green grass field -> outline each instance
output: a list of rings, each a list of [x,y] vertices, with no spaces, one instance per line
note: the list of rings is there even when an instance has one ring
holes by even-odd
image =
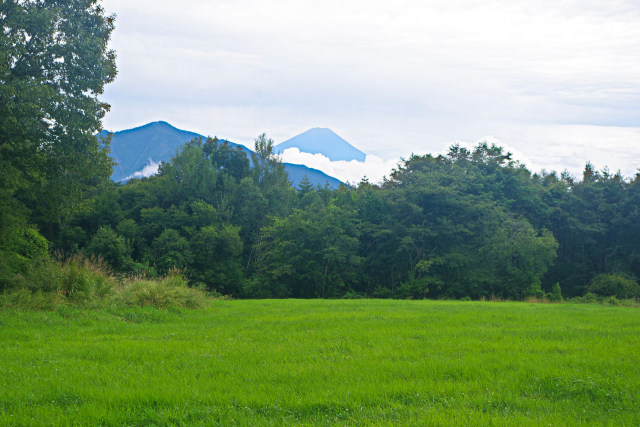
[[[251,301],[216,301],[204,310],[161,310],[150,308],[83,310],[66,307],[47,312],[0,310],[0,425],[372,425],[640,425],[640,309],[592,305],[419,301],[363,300],[339,301],[255,300]]]

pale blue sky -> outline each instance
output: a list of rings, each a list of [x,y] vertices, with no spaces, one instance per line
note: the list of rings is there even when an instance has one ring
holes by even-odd
[[[180,128],[222,137],[251,146],[253,138],[264,131],[278,143],[312,127],[328,127],[372,157],[365,165],[337,164],[289,153],[285,160],[305,160],[343,179],[357,180],[362,173],[375,178],[409,153],[438,153],[457,140],[472,143],[489,137],[511,150],[533,170],[569,170],[577,174],[589,159],[598,169],[607,166],[630,177],[640,166],[640,5],[639,1],[548,0],[346,1],[184,0],[178,3],[164,0],[103,0],[105,10],[118,16],[111,46],[118,52],[119,78],[107,88],[104,98],[113,106],[104,123],[109,130],[120,130],[163,119]]]

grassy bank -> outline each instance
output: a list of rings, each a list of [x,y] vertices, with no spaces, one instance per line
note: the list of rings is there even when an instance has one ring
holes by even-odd
[[[15,274],[8,280],[0,280],[0,309],[45,310],[71,309],[70,307],[89,309],[103,309],[116,306],[151,306],[165,309],[171,307],[198,308],[203,307],[209,299],[204,289],[190,287],[187,281],[178,270],[171,270],[167,276],[148,278],[141,276],[115,276],[101,258],[88,258],[79,255],[65,260],[45,259],[30,264],[19,274]]]
[[[640,310],[592,305],[370,300],[334,301],[255,300],[251,301],[216,301],[204,310],[125,308],[82,310],[62,305],[53,312],[0,309],[0,425],[152,425],[409,424],[462,424],[557,425],[594,424],[639,425],[640,413]]]

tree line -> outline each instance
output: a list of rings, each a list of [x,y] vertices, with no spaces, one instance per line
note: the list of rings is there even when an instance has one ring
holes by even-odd
[[[622,297],[636,296],[640,268],[640,175],[631,180],[586,166],[581,180],[554,173],[533,174],[499,147],[481,143],[471,151],[454,145],[446,155],[413,156],[403,161],[380,185],[364,181],[334,190],[304,182],[296,189],[292,188],[283,167],[273,152],[273,143],[263,135],[256,140],[255,152],[250,160],[244,152],[215,139],[189,141],[170,161],[162,164],[157,176],[132,180],[123,185],[109,184],[91,199],[88,208],[62,222],[40,224],[55,251],[102,256],[117,272],[162,275],[172,269],[182,269],[193,283],[233,297],[308,298],[372,297],[415,298],[492,298],[520,299],[530,296],[543,296],[559,287],[565,296],[576,296],[592,290]],[[596,278],[615,288],[611,291],[593,288]]]

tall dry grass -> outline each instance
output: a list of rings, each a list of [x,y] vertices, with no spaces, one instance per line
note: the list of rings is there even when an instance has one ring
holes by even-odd
[[[71,305],[90,308],[112,305],[137,306],[152,306],[163,308],[172,306],[191,308],[203,307],[207,300],[206,294],[203,290],[190,287],[180,271],[173,271],[165,278],[149,279],[143,276],[127,277],[116,277],[101,257],[87,257],[78,255],[63,260],[46,260],[32,264],[23,274],[18,275],[11,281],[11,285],[0,294],[0,306],[28,309],[51,309],[63,305]]]

